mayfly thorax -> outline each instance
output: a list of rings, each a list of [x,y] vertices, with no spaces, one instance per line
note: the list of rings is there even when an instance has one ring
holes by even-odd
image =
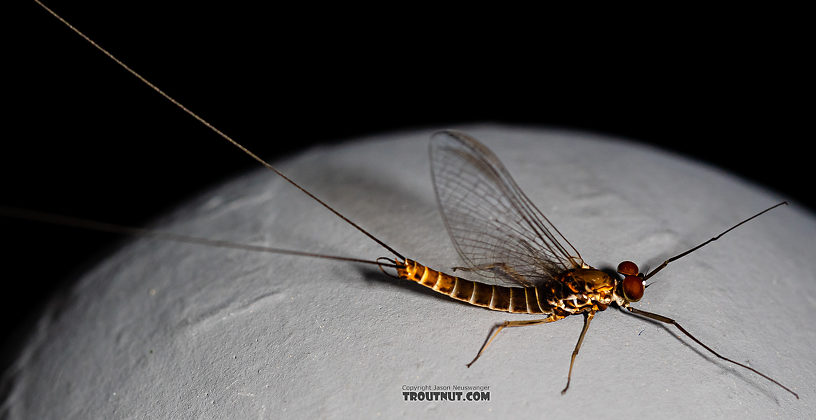
[[[305,252],[243,245],[22,211],[1,208],[4,214],[121,233],[163,237],[167,239],[277,253],[285,253],[378,265],[386,274],[415,282],[454,299],[495,311],[539,315],[538,319],[506,321],[495,326],[469,366],[478,359],[503,329],[554,322],[572,315],[583,315],[583,328],[572,354],[564,393],[569,387],[574,363],[590,324],[596,314],[614,307],[651,320],[672,325],[716,357],[757,374],[799,398],[796,393],[779,382],[755,369],[721,355],[697,339],[671,318],[631,307],[644,296],[647,280],[672,262],[719,238],[738,226],[784,203],[777,204],[754,215],[695,247],[669,259],[647,273],[641,273],[637,265],[630,261],[620,262],[615,273],[596,269],[585,262],[578,251],[555,226],[525,195],[493,152],[473,138],[461,132],[443,131],[434,135],[430,144],[430,162],[437,201],[449,235],[464,265],[452,268],[454,275],[433,269],[407,257],[359,226],[152,84],[41,3],[35,1],[67,26],[144,83],[220,136],[367,236],[393,255],[373,260],[330,256]]]

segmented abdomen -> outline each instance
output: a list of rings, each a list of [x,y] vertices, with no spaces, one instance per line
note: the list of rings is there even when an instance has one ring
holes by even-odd
[[[552,314],[554,309],[545,299],[539,299],[539,291],[534,287],[519,288],[484,284],[449,275],[429,268],[415,261],[406,259],[404,265],[397,269],[399,277],[416,282],[455,299],[479,306],[494,310],[515,313],[542,314]]]

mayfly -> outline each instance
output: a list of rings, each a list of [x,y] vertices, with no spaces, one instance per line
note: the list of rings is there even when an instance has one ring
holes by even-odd
[[[169,239],[262,251],[328,258],[378,265],[385,272],[386,267],[395,270],[395,277],[415,282],[454,299],[496,311],[540,315],[539,319],[506,321],[494,327],[468,367],[478,359],[503,329],[554,322],[572,315],[583,315],[584,324],[572,354],[564,394],[569,387],[574,364],[589,326],[596,314],[614,306],[639,316],[672,325],[716,357],[757,374],[799,398],[794,391],[755,369],[721,355],[696,338],[673,319],[634,308],[631,304],[641,299],[647,286],[645,282],[672,262],[693,252],[750,220],[785,203],[779,203],[752,216],[699,245],[668,259],[646,274],[640,272],[638,266],[629,260],[619,263],[616,275],[592,267],[585,262],[577,250],[541,211],[528,199],[493,152],[473,138],[461,132],[445,131],[433,135],[430,147],[433,184],[444,221],[455,248],[465,265],[452,269],[474,275],[475,281],[443,273],[406,257],[334,209],[250,151],[165,93],[93,41],[39,1],[34,1],[68,27],[155,91],[239,149],[278,175],[390,252],[394,257],[381,257],[374,261],[236,244],[61,217],[2,209],[5,214],[117,232],[165,237]]]

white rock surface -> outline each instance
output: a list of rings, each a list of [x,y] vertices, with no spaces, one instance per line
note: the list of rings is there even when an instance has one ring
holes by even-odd
[[[12,418],[389,418],[401,417],[534,418],[602,417],[607,418],[803,418],[814,412],[816,334],[812,325],[816,311],[816,220],[804,210],[794,205],[776,209],[662,271],[637,307],[673,317],[705,343],[774,377],[800,394],[801,401],[750,372],[722,363],[675,331],[610,309],[595,318],[577,360],[570,391],[562,397],[570,355],[581,328],[581,317],[503,332],[473,368],[465,368],[495,322],[527,318],[464,305],[408,282],[392,280],[371,268],[351,264],[140,239],[94,269],[42,317],[36,335],[19,358],[13,392],[5,403]],[[530,197],[594,267],[612,266],[627,258],[649,267],[710,237],[751,214],[784,199],[720,171],[632,143],[573,132],[490,126],[464,128],[495,151]],[[317,148],[278,165],[288,175],[407,256],[443,270],[459,264],[435,205],[426,153],[429,131],[394,134],[329,148]],[[198,236],[374,259],[388,253],[266,170],[257,170],[210,193],[153,227]],[[489,386],[490,401],[403,401],[403,386]]]

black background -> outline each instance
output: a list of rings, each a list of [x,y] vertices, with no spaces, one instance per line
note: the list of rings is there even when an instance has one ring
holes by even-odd
[[[167,92],[264,158],[277,159],[312,145],[414,127],[442,128],[463,122],[491,122],[573,128],[629,138],[716,165],[776,191],[798,204],[816,208],[810,193],[810,131],[803,121],[812,114],[812,91],[803,36],[795,11],[636,11],[617,11],[627,19],[601,11],[592,14],[479,10],[474,15],[437,10],[327,9],[317,6],[258,11],[239,4],[206,9],[197,4],[138,1],[81,5],[50,2],[64,17]],[[16,30],[5,42],[4,118],[1,204],[139,227],[212,185],[259,166],[153,92],[32,3],[5,15]],[[125,240],[121,237],[0,217],[3,240],[2,266],[5,303],[0,314],[8,356],[45,300]]]

